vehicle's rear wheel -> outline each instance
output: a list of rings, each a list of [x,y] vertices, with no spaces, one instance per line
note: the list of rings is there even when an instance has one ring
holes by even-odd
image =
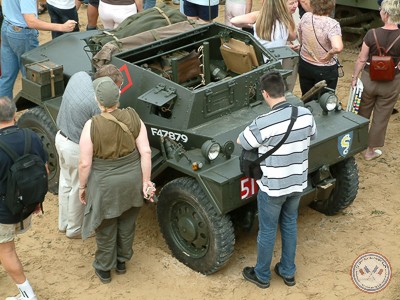
[[[60,174],[58,156],[55,145],[55,136],[57,132],[57,128],[43,108],[39,107],[34,108],[30,109],[24,113],[22,115],[18,120],[19,127],[24,128],[29,128],[38,134],[42,142],[44,147],[48,154],[48,164],[50,173],[48,177],[49,181],[49,191],[54,194],[58,194],[58,190],[59,172]]]
[[[354,157],[351,157],[334,165],[330,169],[332,175],[336,180],[336,184],[335,188],[328,199],[314,202],[310,205],[312,208],[327,215],[334,215],[338,213],[352,204],[357,195],[359,183],[358,168]]]
[[[191,178],[179,178],[170,182],[164,186],[160,193],[159,201],[157,205],[157,215],[160,228],[166,242],[174,257],[192,269],[203,274],[211,274],[223,267],[233,253],[235,239],[233,226],[228,215],[220,215],[201,188],[197,181]]]

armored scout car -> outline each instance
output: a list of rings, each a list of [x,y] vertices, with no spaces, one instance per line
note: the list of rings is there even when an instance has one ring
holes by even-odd
[[[239,168],[240,147],[236,143],[237,136],[255,117],[269,110],[262,97],[259,87],[259,77],[270,69],[279,69],[286,78],[292,71],[282,69],[281,59],[294,59],[297,54],[286,47],[265,50],[250,34],[216,23],[203,26],[112,55],[111,63],[119,67],[124,75],[124,83],[121,90],[121,107],[131,106],[137,111],[146,125],[152,149],[152,179],[158,187],[157,217],[164,238],[174,256],[192,269],[205,274],[214,273],[226,264],[234,250],[235,239],[234,224],[249,228],[254,221],[257,185],[254,180],[244,177]],[[336,214],[351,204],[356,196],[358,188],[358,170],[353,156],[367,147],[368,121],[360,116],[341,110],[334,93],[322,90],[303,102],[288,91],[287,98],[294,105],[308,107],[314,115],[318,130],[318,138],[312,142],[310,151],[308,188],[304,192],[301,202],[329,215]],[[63,89],[71,75],[80,70],[92,71],[92,64],[84,50],[92,35],[100,32],[78,32],[64,35],[29,52],[23,57],[29,72],[23,82],[23,89],[16,98],[18,108],[27,110],[18,120],[20,127],[30,127],[40,135],[49,152],[51,169],[50,184],[54,193],[58,184],[58,159],[54,144],[54,138],[57,130],[55,122]]]

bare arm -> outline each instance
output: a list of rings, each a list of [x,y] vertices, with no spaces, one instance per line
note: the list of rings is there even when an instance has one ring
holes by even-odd
[[[136,140],[136,146],[140,154],[142,174],[143,188],[143,195],[146,195],[147,189],[149,187],[153,187],[151,180],[151,149],[150,147],[146,128],[143,122],[141,120],[141,126],[139,134]],[[150,201],[153,201],[152,197],[154,193],[154,189],[150,195]]]
[[[325,56],[321,58],[321,61],[324,62],[329,62],[335,54],[336,54],[340,53],[343,49],[343,47],[342,36],[339,35],[335,35],[330,38],[331,43],[332,47],[326,54]]]
[[[297,34],[296,27],[292,28],[294,29],[288,28],[289,33],[288,37],[288,41],[293,41],[297,39]]]
[[[137,11],[140,12],[143,10],[143,1],[141,0],[135,0],[135,3],[137,7]]]
[[[53,31],[65,32],[69,32],[73,31],[76,25],[76,21],[72,20],[68,20],[63,24],[49,23],[36,18],[35,14],[23,14],[24,18],[29,28],[40,30]]]
[[[230,20],[233,25],[237,27],[252,27],[252,26],[256,21],[259,11],[255,11],[244,15],[234,17]]]
[[[350,84],[354,87],[356,85],[357,79],[360,73],[364,67],[366,62],[367,62],[369,54],[369,47],[363,42],[361,50],[358,56],[357,60],[355,64],[353,73],[352,78],[352,84]]]
[[[252,6],[252,0],[246,0],[246,6],[245,13],[247,14],[251,12]]]
[[[85,125],[82,132],[79,145],[80,145],[80,155],[78,171],[79,171],[79,194],[81,203],[86,205],[85,191],[92,164],[93,154],[93,145],[90,134],[91,120],[88,120]]]

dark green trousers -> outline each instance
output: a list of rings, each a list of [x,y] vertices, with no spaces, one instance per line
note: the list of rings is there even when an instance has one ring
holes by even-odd
[[[92,266],[96,269],[104,271],[108,271],[116,267],[117,261],[124,262],[130,260],[133,255],[133,249],[132,249],[135,232],[136,222],[140,211],[140,207],[133,207],[126,211],[119,217],[111,219],[105,219],[96,230],[96,237],[97,249],[95,255],[95,259]]]

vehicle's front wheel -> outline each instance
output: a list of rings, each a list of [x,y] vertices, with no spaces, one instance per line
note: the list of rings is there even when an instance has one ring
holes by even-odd
[[[48,177],[49,181],[48,187],[50,192],[54,194],[58,194],[58,189],[59,173],[60,175],[58,156],[55,145],[55,136],[57,132],[57,128],[43,108],[39,107],[34,108],[30,109],[24,113],[22,115],[18,120],[18,126],[22,128],[29,128],[36,132],[40,138],[42,142],[44,147],[48,154],[48,164],[50,173]]]
[[[312,208],[327,215],[334,215],[338,213],[352,204],[357,195],[359,183],[358,168],[354,157],[351,157],[334,165],[330,169],[332,175],[336,180],[336,184],[335,188],[328,199],[314,202],[310,205]]]
[[[166,242],[174,257],[192,269],[203,274],[211,274],[223,267],[233,253],[235,239],[233,226],[228,215],[220,215],[195,179],[189,178],[179,178],[170,182],[164,186],[160,193],[159,201],[157,205],[157,214],[159,226]]]

